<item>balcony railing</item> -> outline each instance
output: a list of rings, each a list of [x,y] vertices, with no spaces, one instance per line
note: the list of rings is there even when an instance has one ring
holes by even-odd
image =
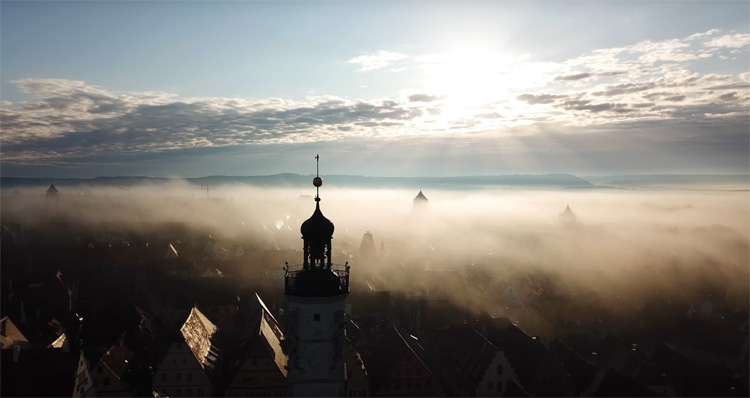
[[[294,296],[313,297],[323,297],[332,296],[349,293],[349,266],[347,262],[346,264],[333,264],[330,269],[321,268],[313,266],[305,270],[302,264],[290,265],[285,265],[285,294]]]

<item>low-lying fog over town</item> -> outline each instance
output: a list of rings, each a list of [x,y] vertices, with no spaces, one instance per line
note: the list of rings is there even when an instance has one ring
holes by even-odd
[[[653,1],[511,1],[0,1],[0,396],[5,397],[499,397],[749,397],[750,311],[750,2],[729,0]]]
[[[401,186],[367,187],[368,180],[356,188],[324,183],[319,189],[321,213],[335,225],[330,255],[335,267],[348,266],[343,332],[344,394],[368,395],[637,396],[738,396],[747,395],[750,208],[745,187],[731,179],[714,183],[576,187],[442,184],[408,189]],[[289,271],[301,268],[305,257],[300,226],[314,217],[316,188],[311,185],[196,184],[186,179],[120,179],[101,184],[91,180],[62,181],[43,186],[6,179],[2,199],[3,356],[6,381],[32,369],[68,372],[55,379],[77,396],[93,391],[101,395],[248,396],[292,394],[289,368],[297,340],[289,338]],[[60,351],[41,368],[34,357],[55,347]],[[15,380],[7,392],[23,396],[24,383]],[[191,323],[209,332],[189,334]],[[172,366],[169,361],[188,360],[188,365]],[[272,361],[254,371],[257,361]]]

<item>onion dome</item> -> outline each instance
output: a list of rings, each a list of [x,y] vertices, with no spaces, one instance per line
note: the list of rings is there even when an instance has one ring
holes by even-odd
[[[303,239],[317,241],[327,241],[332,238],[334,231],[334,224],[322,214],[318,202],[315,210],[311,217],[301,224],[301,232]]]

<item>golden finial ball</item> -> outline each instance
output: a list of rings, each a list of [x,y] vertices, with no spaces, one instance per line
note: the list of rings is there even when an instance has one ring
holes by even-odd
[[[316,187],[320,187],[322,184],[322,179],[319,177],[315,177],[313,180],[313,185]]]

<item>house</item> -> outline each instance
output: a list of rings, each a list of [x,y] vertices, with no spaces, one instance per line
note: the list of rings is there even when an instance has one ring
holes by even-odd
[[[372,344],[371,352],[363,358],[366,367],[370,376],[370,388],[373,396],[446,396],[443,387],[424,361],[407,342],[394,325],[390,323]]]
[[[561,360],[565,367],[565,371],[569,376],[574,388],[573,392],[577,396],[581,396],[585,388],[592,382],[596,375],[597,367],[585,360],[579,356],[567,345],[559,339],[555,339],[550,343],[548,348]]]
[[[440,377],[449,394],[455,396],[497,396],[506,392],[509,384],[515,380],[507,358],[504,353],[477,331],[463,321],[450,324],[441,339],[439,359],[438,357]]]
[[[128,385],[128,371],[133,361],[134,352],[123,345],[113,345],[102,357],[89,373],[93,379],[96,396],[110,396],[115,397],[126,396],[130,396],[130,389]]]
[[[351,340],[347,337],[344,349],[344,360],[346,372],[346,396],[351,397],[365,397],[371,395],[369,385],[369,376],[361,356],[359,352],[355,348]]]
[[[229,397],[266,396],[286,396],[288,388],[286,381],[287,373],[288,355],[282,350],[282,345],[285,339],[279,324],[260,298],[256,294],[256,310],[251,325],[251,330],[241,339],[237,348],[233,350],[233,355],[229,360],[232,364],[227,371],[230,380],[224,391],[225,396]]]
[[[78,361],[75,370],[75,374],[72,397],[92,397],[97,395],[94,387],[94,380],[90,371],[90,362],[86,355],[84,350],[79,350]]]
[[[219,331],[217,327],[194,307],[178,333],[174,333],[169,347],[155,370],[153,380],[153,391],[168,396],[188,396],[205,397],[218,395],[212,379],[213,372],[218,362],[218,349],[216,345]]]
[[[175,335],[175,341],[170,346],[155,371],[152,383],[153,387],[153,391],[168,396],[194,396],[198,397],[215,395],[212,384],[200,363],[197,360],[181,335]]]
[[[573,384],[566,372],[564,364],[556,355],[535,338],[530,336],[507,320],[501,319],[490,319],[484,328],[489,340],[503,352],[508,361],[509,366],[514,378],[523,389],[533,396],[551,396],[566,395],[572,392],[574,388]]]

